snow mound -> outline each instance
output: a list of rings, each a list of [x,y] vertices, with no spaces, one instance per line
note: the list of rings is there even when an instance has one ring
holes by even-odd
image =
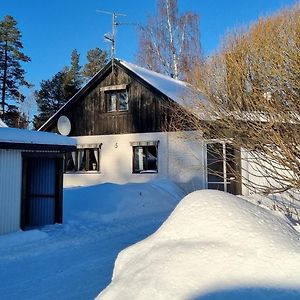
[[[96,299],[249,299],[300,299],[300,235],[292,227],[288,221],[263,208],[235,196],[217,191],[205,190],[191,193],[182,200],[168,219],[153,235],[121,252],[116,261],[111,284]]]
[[[141,217],[148,215],[157,215],[163,213],[170,213],[184,195],[177,185],[166,179],[161,179],[146,183],[135,183],[122,185],[109,183],[85,187],[81,187],[65,189],[64,200],[64,217],[66,221],[71,221],[83,219],[98,221],[109,222],[134,218]]]

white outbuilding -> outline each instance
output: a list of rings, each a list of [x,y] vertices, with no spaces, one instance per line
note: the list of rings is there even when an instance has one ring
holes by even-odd
[[[61,223],[63,219],[63,199],[62,195],[63,183],[63,153],[75,150],[75,141],[71,138],[66,137],[51,133],[33,131],[21,129],[9,128],[1,120],[0,129],[0,234],[4,234],[22,229],[27,229],[55,223]]]

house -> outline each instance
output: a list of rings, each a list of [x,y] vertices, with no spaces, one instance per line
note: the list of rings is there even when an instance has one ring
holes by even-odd
[[[63,174],[63,153],[76,149],[74,140],[70,138],[51,133],[33,131],[21,129],[9,128],[1,123],[0,126],[0,227],[0,234],[4,234],[22,229],[27,229],[40,226],[47,224],[61,223],[63,218],[62,202]]]
[[[206,142],[201,139],[190,138],[195,134],[191,131],[174,131],[168,126],[171,120],[175,118],[173,107],[183,107],[195,97],[195,93],[188,84],[140,67],[122,60],[113,59],[101,70],[75,95],[49,119],[43,125],[39,130],[60,133],[72,137],[76,140],[77,148],[74,152],[67,154],[65,160],[65,186],[98,184],[104,182],[124,183],[131,182],[146,182],[160,177],[168,178],[175,182],[188,192],[196,189],[215,188],[236,193],[241,193],[241,184],[236,182],[226,166],[230,163],[237,171],[240,167],[239,158],[227,144],[218,142]],[[212,148],[218,148],[222,154],[220,158],[210,154]],[[209,167],[223,173],[221,178],[207,171]]]

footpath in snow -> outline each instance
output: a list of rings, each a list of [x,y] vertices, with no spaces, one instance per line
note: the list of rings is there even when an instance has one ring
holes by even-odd
[[[166,180],[143,184],[129,184],[125,185],[105,184],[82,188],[73,188],[64,190],[64,224],[47,226],[40,229],[21,232],[0,236],[0,300],[24,299],[29,300],[83,300],[94,299],[100,291],[108,285],[111,279],[115,259],[120,251],[153,233],[162,223],[172,211],[183,196],[182,191],[173,184]]]

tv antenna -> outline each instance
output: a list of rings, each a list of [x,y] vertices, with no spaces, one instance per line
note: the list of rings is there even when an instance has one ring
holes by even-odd
[[[100,10],[96,10],[97,12],[105,14],[108,14],[112,16],[112,33],[110,34],[106,33],[105,35],[104,33],[104,39],[109,42],[111,43],[111,59],[113,59],[115,58],[116,48],[116,27],[120,25],[126,25],[128,24],[124,23],[117,22],[117,18],[120,16],[125,17],[126,15],[124,14],[106,11]]]

